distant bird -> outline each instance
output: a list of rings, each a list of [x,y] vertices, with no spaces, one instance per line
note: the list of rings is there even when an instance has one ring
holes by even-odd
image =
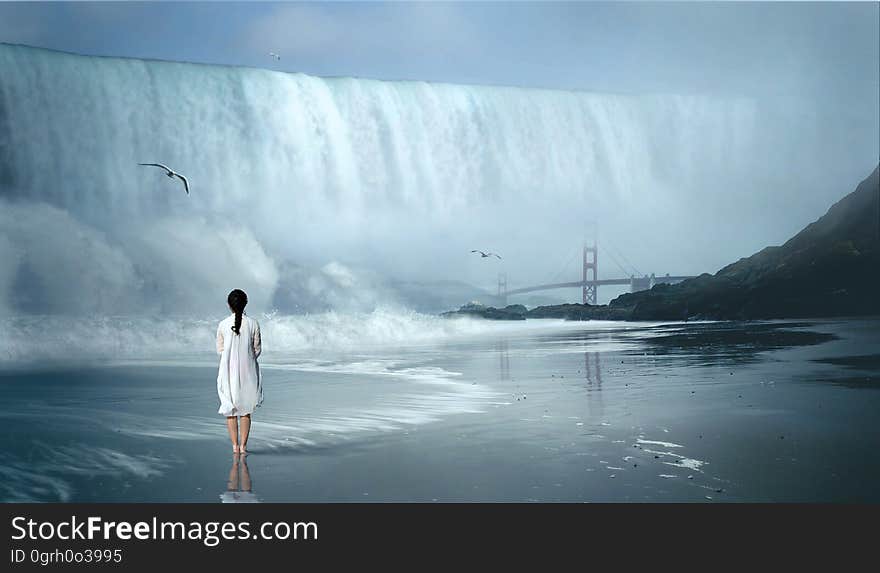
[[[274,58],[276,60],[280,61],[281,57],[280,55],[273,52],[269,52],[270,57]]]
[[[481,254],[481,258],[486,258],[492,256],[494,256],[500,259],[502,258],[498,255],[490,252],[488,253],[478,250],[472,250],[471,253],[479,253]]]
[[[177,177],[183,182],[187,196],[189,193],[189,187],[187,178],[181,174],[177,173],[168,167],[162,164],[154,163],[139,163],[139,165],[148,166],[153,166],[161,168],[165,170],[168,177],[171,178]]]

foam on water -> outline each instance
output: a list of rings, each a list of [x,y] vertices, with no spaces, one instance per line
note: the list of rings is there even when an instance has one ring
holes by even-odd
[[[75,476],[148,478],[159,475],[168,467],[167,461],[148,455],[130,454],[108,448],[96,447],[90,444],[77,444],[65,446],[52,446],[36,443],[31,450],[27,461],[9,457],[5,454],[0,454],[0,499],[6,502],[69,501],[74,493],[71,478]]]
[[[680,448],[684,446],[668,442],[659,441],[645,440],[641,438],[637,438],[637,443],[642,444],[659,445],[665,447],[676,448]]]
[[[272,394],[273,409],[260,408],[260,446],[267,448],[325,447],[366,432],[385,432],[436,421],[447,415],[484,412],[498,398],[499,394],[483,384],[474,384],[459,373],[432,366],[408,366],[395,361],[376,359],[358,362],[320,363],[316,361],[294,364],[265,364],[263,369],[304,374],[297,381],[295,390],[309,395],[308,404],[300,404],[299,394],[285,395],[289,390],[282,381],[266,390]],[[83,403],[48,404],[32,401],[16,411],[0,413],[0,419],[23,421],[46,417],[81,427],[93,427],[109,435],[117,433],[133,437],[178,440],[217,440],[219,418],[190,414],[173,416],[156,425],[155,415],[137,410],[106,409],[106,405],[84,399]],[[332,392],[324,392],[320,386],[325,377],[316,377],[309,374],[346,375],[346,382],[372,380],[385,383],[381,391],[368,392],[367,399],[346,399]]]
[[[81,362],[110,361],[114,363],[153,361],[154,365],[203,365],[214,360],[216,327],[222,316],[210,320],[172,317],[117,316],[75,317],[57,315],[43,316],[0,317],[0,327],[17,335],[0,338],[0,368],[30,364],[39,365],[48,362]],[[264,344],[263,361],[281,360],[305,351],[316,353],[350,352],[381,347],[426,345],[491,336],[526,336],[544,331],[591,329],[590,323],[548,319],[519,322],[489,321],[464,317],[448,319],[397,308],[380,307],[371,312],[329,312],[300,315],[277,315],[255,317],[260,321]],[[566,351],[560,347],[553,352]]]

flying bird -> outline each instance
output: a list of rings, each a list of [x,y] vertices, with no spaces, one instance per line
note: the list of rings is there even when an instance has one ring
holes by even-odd
[[[488,253],[478,250],[473,250],[470,252],[475,253],[479,253],[481,254],[481,258],[485,258],[493,256],[498,257],[496,258],[500,259],[502,258],[498,255],[490,252]]]
[[[168,167],[162,164],[154,163],[139,163],[139,165],[148,166],[153,166],[161,168],[165,170],[168,177],[171,178],[177,177],[183,182],[187,195],[189,195],[189,188],[188,181],[186,177],[174,171]]]
[[[280,55],[273,52],[269,52],[270,57],[274,58],[275,60],[279,60],[280,62],[281,57]]]

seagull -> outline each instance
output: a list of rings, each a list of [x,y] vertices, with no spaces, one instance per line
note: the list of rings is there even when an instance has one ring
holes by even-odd
[[[186,177],[180,174],[175,172],[171,169],[163,164],[153,163],[139,163],[139,165],[160,167],[166,171],[166,175],[170,178],[178,177],[183,182],[187,196],[189,193],[189,188],[188,181]]]
[[[273,52],[269,52],[270,57],[274,58],[276,60],[280,60],[281,58],[281,56],[280,55]]]
[[[488,253],[478,250],[473,250],[470,252],[475,253],[479,253],[481,254],[481,258],[486,258],[492,256],[494,256],[500,259],[502,258],[498,255],[490,252]]]

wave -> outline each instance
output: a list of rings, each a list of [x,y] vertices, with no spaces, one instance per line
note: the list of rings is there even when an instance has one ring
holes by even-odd
[[[6,333],[16,333],[0,338],[0,364],[42,364],[54,362],[82,362],[124,360],[193,360],[200,365],[213,357],[217,324],[223,317],[200,319],[165,317],[71,317],[49,315],[0,318],[0,325]],[[334,311],[305,315],[272,315],[256,316],[260,323],[264,341],[264,361],[302,352],[342,352],[381,346],[407,346],[439,342],[483,334],[522,330],[524,325],[499,324],[465,317],[448,319],[400,309],[380,308],[370,313],[342,313]],[[530,329],[562,325],[562,320],[529,324]]]

